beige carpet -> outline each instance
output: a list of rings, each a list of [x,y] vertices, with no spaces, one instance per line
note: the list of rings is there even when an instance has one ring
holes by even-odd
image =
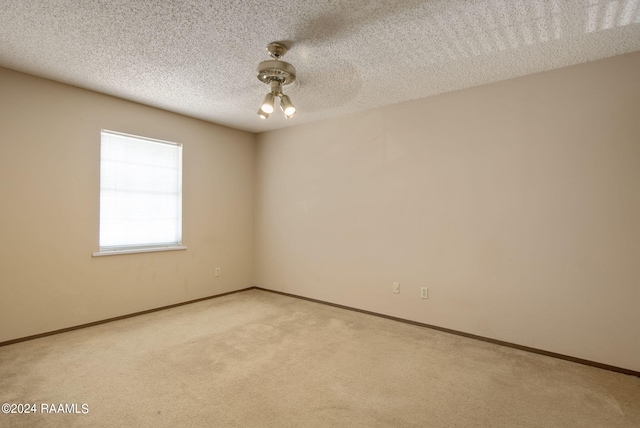
[[[1,427],[127,427],[510,427],[640,427],[640,378],[611,372],[363,314],[257,290],[251,290],[185,306],[0,348],[0,403],[36,403],[38,414],[0,414]],[[43,405],[76,404],[80,413],[86,403],[88,414],[39,413]]]

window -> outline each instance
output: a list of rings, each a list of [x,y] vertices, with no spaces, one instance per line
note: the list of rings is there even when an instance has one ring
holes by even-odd
[[[120,253],[184,249],[182,242],[182,145],[174,143],[103,130],[101,134],[99,252],[93,255],[122,254]]]

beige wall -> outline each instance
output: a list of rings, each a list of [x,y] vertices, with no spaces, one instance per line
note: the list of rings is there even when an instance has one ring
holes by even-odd
[[[0,283],[0,341],[8,340],[248,287],[253,285],[253,192],[255,139],[254,135],[0,68]],[[101,128],[183,143],[183,238],[188,250],[92,258],[92,253],[98,249],[100,132]],[[215,266],[221,266],[223,276],[214,278]]]
[[[373,311],[640,371],[640,58],[640,53],[627,55],[369,111],[344,117],[258,135],[256,182],[256,285]],[[419,287],[430,287],[430,300],[419,299]],[[401,294],[391,293],[393,280],[401,282]]]

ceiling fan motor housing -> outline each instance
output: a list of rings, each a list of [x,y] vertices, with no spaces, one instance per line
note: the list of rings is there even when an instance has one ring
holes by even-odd
[[[293,83],[296,77],[296,71],[293,65],[284,61],[276,60],[269,60],[259,63],[257,69],[257,76],[259,80],[268,85],[273,80],[279,80],[283,86]]]
[[[260,63],[257,68],[257,76],[259,80],[268,85],[271,81],[276,80],[280,82],[283,86],[293,83],[296,78],[296,71],[294,66],[288,63],[279,59],[286,54],[287,49],[283,44],[273,42],[267,45],[267,50],[272,58],[275,58],[272,60],[267,60]]]

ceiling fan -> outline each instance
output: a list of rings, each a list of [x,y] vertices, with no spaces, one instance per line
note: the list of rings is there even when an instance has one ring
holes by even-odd
[[[287,53],[287,47],[282,44],[275,42],[267,44],[267,50],[269,54],[273,59],[264,61],[258,64],[257,71],[257,78],[262,82],[270,86],[270,92],[267,93],[258,111],[259,118],[267,119],[274,110],[276,98],[279,99],[280,106],[284,114],[287,119],[291,118],[296,112],[296,108],[289,97],[282,92],[282,87],[290,84],[294,82],[296,78],[296,70],[294,66],[287,62],[280,60]]]

